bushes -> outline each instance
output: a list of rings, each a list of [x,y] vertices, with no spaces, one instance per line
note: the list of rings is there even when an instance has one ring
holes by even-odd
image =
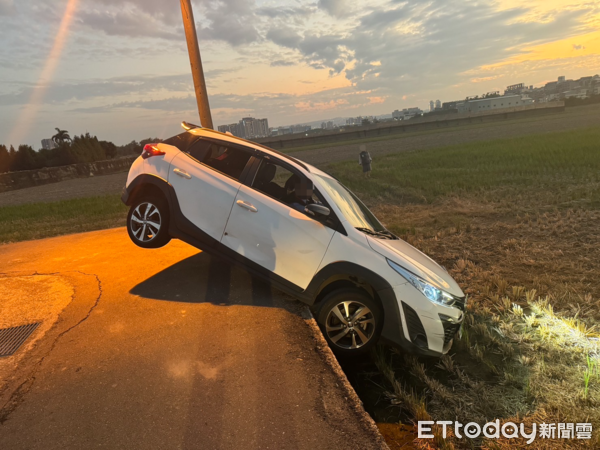
[[[65,140],[57,147],[53,149],[42,149],[36,152],[30,145],[20,145],[16,151],[12,145],[9,150],[5,145],[0,145],[0,173],[38,169],[46,167],[53,167],[79,163],[87,163],[104,160],[120,156],[127,156],[141,153],[143,146],[147,143],[162,142],[157,138],[143,140],[139,142],[135,141],[119,147],[108,141],[99,141],[97,137],[87,134],[78,136],[74,136],[71,142]]]

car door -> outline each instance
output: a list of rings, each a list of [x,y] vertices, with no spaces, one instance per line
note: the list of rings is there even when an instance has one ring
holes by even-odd
[[[181,212],[192,224],[213,239],[220,241],[240,185],[239,179],[245,167],[252,155],[248,152],[221,142],[198,140],[187,152],[182,152],[172,160],[168,181],[174,188]],[[207,240],[205,236],[195,230],[196,238]]]
[[[252,186],[240,185],[221,243],[298,287],[305,289],[312,279],[323,258],[335,231],[331,228],[292,207],[288,196],[289,181],[293,175],[299,176],[291,167],[271,158],[271,160],[262,160]]]

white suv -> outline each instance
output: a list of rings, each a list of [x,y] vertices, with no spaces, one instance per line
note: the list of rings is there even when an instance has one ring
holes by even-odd
[[[448,351],[464,317],[465,295],[445,269],[421,252],[388,231],[356,196],[330,175],[290,156],[249,141],[183,122],[185,132],[161,143],[145,145],[142,155],[132,164],[121,200],[130,207],[127,223],[128,235],[139,247],[154,248],[164,246],[172,238],[178,238],[204,251],[243,265],[251,274],[267,279],[273,286],[314,307],[317,320],[331,348],[341,354],[355,355],[366,351],[382,339],[412,352],[438,357]]]

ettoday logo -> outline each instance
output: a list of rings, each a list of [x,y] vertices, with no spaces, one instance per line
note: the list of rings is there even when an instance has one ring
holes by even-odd
[[[447,438],[447,427],[453,426],[455,436],[460,439],[464,436],[471,439],[478,438],[482,435],[489,439],[499,439],[501,436],[507,439],[513,439],[522,438],[527,439],[526,443],[531,444],[536,438],[545,439],[591,439],[592,435],[592,423],[553,423],[549,424],[545,423],[539,424],[533,423],[530,428],[529,432],[527,432],[523,423],[519,425],[512,422],[508,422],[501,425],[498,419],[496,421],[486,423],[483,427],[473,421],[465,425],[456,421],[418,421],[418,438],[425,439],[433,439],[434,435],[430,433],[433,425],[438,425],[442,427],[442,437]]]

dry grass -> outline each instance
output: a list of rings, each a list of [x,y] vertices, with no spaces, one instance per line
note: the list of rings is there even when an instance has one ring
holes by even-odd
[[[461,340],[456,340],[449,354],[440,360],[418,359],[390,350],[380,349],[375,357],[376,364],[388,382],[390,399],[401,406],[410,417],[484,423],[495,420],[530,423],[590,422],[596,427],[600,422],[600,373],[598,369],[600,354],[600,286],[597,282],[600,269],[600,213],[598,201],[598,178],[582,170],[579,174],[572,166],[580,163],[560,163],[570,152],[584,157],[590,167],[600,167],[600,152],[590,146],[589,133],[599,134],[596,128],[577,137],[569,133],[554,136],[556,147],[548,140],[530,148],[531,138],[506,141],[508,162],[489,152],[490,147],[503,152],[494,142],[478,150],[470,147],[448,149],[455,172],[463,180],[481,180],[483,174],[489,179],[479,188],[467,181],[452,180],[450,173],[436,161],[448,161],[443,148],[431,155],[414,153],[409,165],[405,155],[389,158],[381,178],[374,172],[374,181],[364,181],[350,173],[345,165],[333,167],[333,172],[361,196],[386,226],[445,266],[470,297]],[[513,448],[527,445],[516,440],[471,442],[453,437],[443,441],[436,430],[436,439],[415,443],[422,448]],[[527,448],[599,448],[598,431],[591,442],[579,440],[537,440]],[[387,189],[393,177],[405,179],[402,185]],[[572,143],[560,151],[567,134]],[[433,188],[426,186],[427,178],[435,180]],[[518,170],[514,164],[527,165]]]

